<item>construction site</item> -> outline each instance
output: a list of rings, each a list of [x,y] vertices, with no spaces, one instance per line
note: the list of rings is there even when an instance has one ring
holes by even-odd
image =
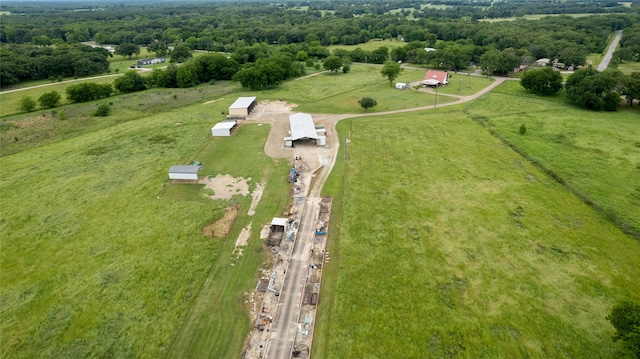
[[[292,143],[283,143],[281,138],[296,132],[295,128],[287,129],[287,122],[293,123],[290,118],[290,109],[277,103],[271,104],[264,103],[257,106],[254,113],[247,117],[246,121],[267,122],[273,125],[270,137],[280,137],[279,144],[267,140],[265,151],[273,157],[288,157],[291,165],[290,170],[282,175],[290,186],[291,204],[283,213],[277,213],[270,223],[263,226],[260,236],[268,250],[271,266],[261,271],[261,277],[252,293],[245,293],[251,307],[252,329],[246,343],[243,358],[275,358],[310,357],[317,309],[319,300],[324,265],[330,261],[330,253],[326,252],[327,237],[330,220],[331,198],[323,198],[318,195],[329,171],[326,165],[335,158],[331,142],[310,141],[308,137]],[[325,125],[315,126],[312,122],[308,127],[326,133]]]

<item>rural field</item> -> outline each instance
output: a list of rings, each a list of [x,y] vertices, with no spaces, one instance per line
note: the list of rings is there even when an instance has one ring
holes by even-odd
[[[313,355],[317,358],[354,357],[408,357],[586,357],[610,357],[615,350],[612,327],[604,318],[617,299],[640,300],[640,286],[632,280],[640,275],[640,243],[613,226],[638,230],[639,184],[634,174],[640,162],[638,111],[625,109],[613,114],[585,112],[566,105],[561,94],[548,100],[529,95],[515,82],[507,82],[477,101],[445,109],[345,120],[337,125],[341,137],[351,141],[341,152],[323,192],[334,197],[330,250],[332,259],[326,268]],[[250,325],[247,297],[268,260],[257,234],[262,226],[289,205],[289,187],[284,179],[289,163],[268,158],[263,150],[270,126],[245,123],[232,138],[210,138],[210,129],[236,97],[257,94],[240,91],[236,83],[219,82],[190,89],[155,89],[84,104],[62,106],[69,118],[62,122],[48,110],[36,114],[48,118],[40,122],[25,114],[3,117],[0,197],[3,207],[0,235],[4,238],[0,261],[4,276],[0,294],[3,356],[21,358],[44,357],[240,357]],[[434,94],[393,88],[380,74],[378,66],[354,65],[350,74],[322,74],[284,83],[277,89],[258,92],[258,101],[281,99],[298,105],[294,111],[363,114],[356,100],[367,95],[379,100],[371,113],[433,104]],[[247,215],[251,197],[239,194],[229,200],[211,200],[204,185],[175,185],[166,180],[169,166],[201,160],[205,177],[226,174],[247,180],[251,191],[264,184],[264,193],[254,216]],[[491,83],[492,79],[456,74],[449,86],[439,89],[437,104],[475,93]],[[225,238],[202,237],[201,228],[221,218],[234,199],[241,210]],[[112,102],[113,115],[99,120],[88,115],[97,103]],[[423,70],[406,69],[396,81],[420,81]],[[244,227],[252,232],[240,256],[235,242]],[[558,184],[547,173],[562,179],[568,187]],[[519,125],[526,124],[527,134],[519,135]]]
[[[213,353],[239,353],[249,327],[249,317],[239,297],[254,287],[259,268],[266,258],[255,230],[242,256],[233,255],[235,237],[249,222],[246,213],[251,201],[248,196],[235,196],[242,213],[226,239],[201,236],[201,228],[221,217],[231,200],[210,200],[202,197],[208,193],[201,185],[171,185],[166,179],[168,167],[197,159],[204,163],[204,175],[224,173],[247,179],[253,191],[257,183],[266,184],[265,196],[252,223],[255,228],[287,206],[288,188],[281,175],[286,172],[286,163],[276,164],[262,152],[269,126],[245,126],[232,140],[220,141],[210,138],[210,128],[213,122],[213,104],[193,106],[115,125],[111,127],[0,158],[0,201],[4,204],[0,234],[4,239],[0,262],[4,278],[0,294],[3,320],[1,324],[3,356],[22,358],[47,357],[128,357],[155,358],[165,356],[180,342],[175,340],[180,333],[192,334],[183,324],[193,310],[213,296],[219,302],[207,302],[207,312],[216,318],[200,315],[192,324],[204,321],[213,334],[210,344],[217,344]],[[186,346],[185,352],[198,357],[204,349]]]
[[[467,114],[476,108],[491,111],[490,107],[503,102],[493,94],[470,106],[398,116],[369,117],[343,121],[337,126],[342,136],[348,136],[347,160],[338,162],[326,186],[326,195],[334,195],[334,232],[328,244],[333,259],[325,272],[314,358],[355,357],[395,357],[400,351],[403,357],[456,357],[465,358],[492,357],[611,357],[616,348],[611,339],[614,330],[604,318],[616,300],[640,299],[640,286],[635,279],[640,276],[640,242],[620,232],[609,221],[497,139]],[[517,99],[511,98],[508,106],[518,107]],[[585,112],[575,111],[577,121]],[[556,104],[547,102],[550,113]],[[589,155],[574,160],[589,161]],[[521,107],[531,99],[522,98]],[[564,111],[571,109],[559,104]]]

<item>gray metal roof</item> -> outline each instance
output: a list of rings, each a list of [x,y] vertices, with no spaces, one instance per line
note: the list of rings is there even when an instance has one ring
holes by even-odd
[[[229,108],[235,109],[242,108],[248,108],[256,99],[256,97],[239,97]]]
[[[290,122],[291,136],[293,141],[304,138],[308,138],[317,139],[318,137],[316,129],[312,119],[311,115],[303,113],[299,113],[289,116]]]
[[[177,166],[172,166],[169,171],[171,173],[184,173],[191,174],[196,173],[203,167],[201,166],[193,166],[175,165]]]
[[[236,122],[234,121],[224,121],[217,123],[212,129],[216,130],[219,129],[232,129],[235,125],[236,127]]]

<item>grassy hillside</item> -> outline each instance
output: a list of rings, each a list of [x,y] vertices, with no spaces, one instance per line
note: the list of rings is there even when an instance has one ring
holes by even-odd
[[[481,357],[610,357],[616,348],[611,339],[613,329],[604,319],[615,300],[640,298],[640,286],[635,279],[640,276],[640,243],[623,234],[599,214],[505,145],[460,110],[441,110],[436,112],[352,120],[339,124],[339,132],[350,139],[347,160],[337,166],[327,185],[327,191],[338,199],[334,234],[329,241],[332,260],[325,272],[315,358],[354,357],[396,357],[398,353],[407,358],[438,357],[476,358]]]
[[[561,96],[549,99],[532,96],[522,89],[517,82],[503,84],[494,91],[468,107],[465,112],[476,120],[485,124],[533,161],[538,163],[559,178],[577,195],[595,206],[608,218],[640,241],[640,141],[640,107],[624,108],[617,112],[599,112],[585,111],[563,104]],[[519,127],[524,124],[527,130],[524,136],[519,135]]]
[[[214,239],[200,235],[202,226],[220,217],[230,201],[204,201],[202,185],[166,198],[163,193],[176,186],[167,182],[167,169],[174,164],[187,163],[196,156],[205,166],[205,174],[224,173],[250,177],[251,189],[258,182],[265,182],[270,195],[257,209],[266,208],[264,214],[253,219],[255,227],[275,209],[279,212],[287,200],[286,185],[276,188],[270,186],[274,181],[273,161],[260,153],[268,132],[268,126],[242,127],[234,137],[221,141],[210,137],[210,127],[214,123],[210,105],[198,105],[125,123],[48,145],[0,158],[0,202],[2,206],[0,265],[3,279],[0,287],[2,356],[21,358],[100,357],[128,357],[155,358],[164,356],[180,330],[208,275],[216,273],[207,283],[225,294],[215,311],[232,315],[222,322],[225,331],[216,331],[208,339],[215,343],[226,343],[217,349],[239,354],[248,327],[248,315],[237,298],[255,285],[257,269],[263,258],[255,231],[245,255],[233,267],[227,264],[236,238]],[[249,222],[245,214],[237,220],[232,235]],[[251,198],[238,196],[239,204],[246,214]],[[241,162],[220,160],[225,156],[247,158]],[[227,263],[223,268],[215,267],[216,263]]]

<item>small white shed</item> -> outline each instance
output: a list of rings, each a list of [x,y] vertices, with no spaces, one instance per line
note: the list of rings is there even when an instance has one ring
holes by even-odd
[[[409,87],[410,86],[406,83],[401,82],[397,82],[395,86],[397,90],[398,89],[401,90],[408,89]]]
[[[212,133],[212,136],[219,137],[226,137],[231,136],[232,129],[237,125],[237,121],[223,121],[219,123],[218,123],[211,129]]]
[[[169,171],[169,179],[193,180],[198,180],[198,172],[203,166],[185,166],[177,165],[171,167]]]

